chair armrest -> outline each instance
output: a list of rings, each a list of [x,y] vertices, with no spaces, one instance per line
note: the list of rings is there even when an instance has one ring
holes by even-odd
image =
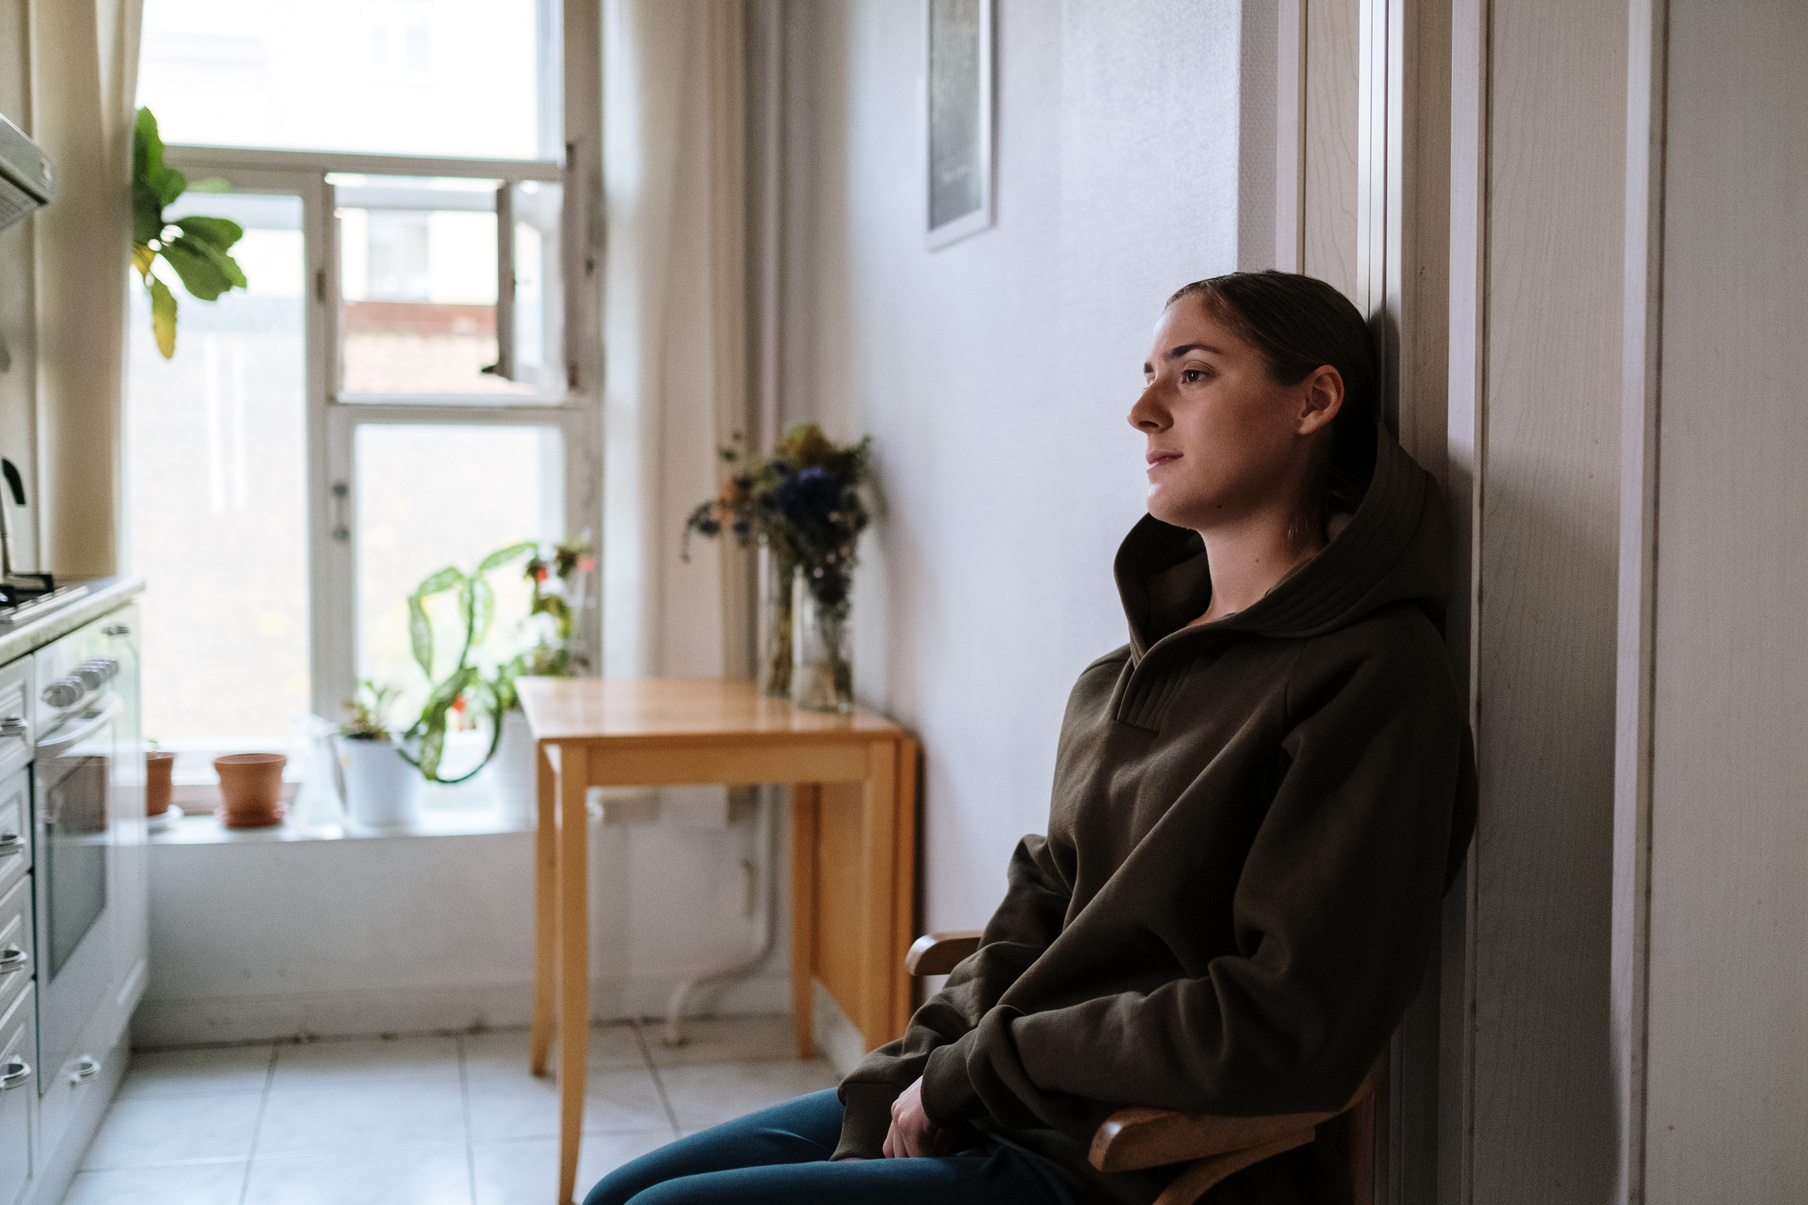
[[[982,935],[981,931],[951,931],[924,935],[914,942],[905,958],[905,970],[913,977],[946,974],[980,947]]]
[[[1102,1172],[1127,1171],[1204,1158],[1280,1142],[1303,1131],[1309,1140],[1315,1127],[1344,1113],[1374,1092],[1386,1064],[1384,1052],[1347,1104],[1335,1111],[1237,1117],[1132,1107],[1115,1111],[1095,1132],[1089,1155],[1090,1164]]]

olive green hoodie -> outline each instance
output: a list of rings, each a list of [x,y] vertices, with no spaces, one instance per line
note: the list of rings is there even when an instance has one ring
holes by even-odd
[[[1003,1140],[1048,1153],[1077,1170],[1082,1197],[1149,1201],[1172,1174],[1101,1176],[1084,1167],[1085,1144],[1100,1121],[1126,1104],[1243,1116],[1336,1108],[1353,1093],[1419,987],[1433,945],[1441,898],[1465,852],[1474,821],[1473,763],[1465,717],[1441,634],[1452,556],[1436,484],[1383,432],[1371,484],[1355,514],[1322,551],[1245,611],[1189,629],[1211,596],[1201,537],[1146,516],[1123,542],[1114,567],[1132,639],[1084,669],[1070,696],[1059,743],[1047,837],[1025,836],[1009,863],[1007,892],[976,951],[914,1015],[905,1037],[870,1054],[840,1086],[846,1113],[838,1157],[879,1157],[893,1099],[921,1075],[924,1111],[939,1128],[972,1122]],[[1333,1189],[1276,1189],[1260,1199],[1321,1200]]]

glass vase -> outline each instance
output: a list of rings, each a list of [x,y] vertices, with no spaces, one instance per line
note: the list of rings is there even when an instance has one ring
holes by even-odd
[[[793,604],[796,574],[796,564],[780,559],[767,549],[761,557],[762,588],[760,593],[759,634],[762,695],[769,698],[789,698],[792,680],[794,623]]]
[[[849,605],[845,601],[835,606],[823,606],[806,586],[801,574],[796,581],[794,600],[794,658],[791,697],[794,705],[803,710],[832,713],[848,713],[853,707]]]

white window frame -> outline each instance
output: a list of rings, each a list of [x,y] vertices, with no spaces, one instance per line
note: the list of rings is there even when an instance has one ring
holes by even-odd
[[[563,436],[565,525],[573,531],[601,531],[601,393],[581,335],[589,323],[588,187],[583,155],[568,154],[566,164],[548,160],[496,160],[179,145],[168,145],[165,161],[193,179],[221,177],[236,191],[300,197],[308,299],[304,307],[310,692],[314,713],[336,720],[357,685],[356,557],[351,534],[357,530],[353,456],[357,427],[368,424],[555,426]],[[561,183],[564,188],[559,258],[567,387],[564,396],[506,400],[496,395],[339,399],[338,389],[339,264],[334,189],[326,177],[337,174],[488,179],[513,185],[530,180]],[[601,634],[595,612],[582,616],[577,638],[593,651]]]

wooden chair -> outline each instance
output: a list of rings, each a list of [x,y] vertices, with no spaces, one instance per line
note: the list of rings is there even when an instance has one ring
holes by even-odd
[[[1375,1093],[1387,1062],[1384,1052],[1347,1104],[1337,1111],[1249,1117],[1219,1116],[1135,1107],[1117,1110],[1098,1127],[1091,1144],[1088,1161],[1101,1172],[1129,1171],[1191,1161],[1157,1200],[1156,1205],[1192,1205],[1209,1189],[1232,1174],[1259,1161],[1314,1141],[1316,1126],[1336,1118],[1339,1124],[1338,1145],[1351,1174],[1355,1205],[1372,1205]],[[906,955],[905,968],[912,977],[945,974],[980,947],[981,934],[976,931],[934,933],[919,938]]]

